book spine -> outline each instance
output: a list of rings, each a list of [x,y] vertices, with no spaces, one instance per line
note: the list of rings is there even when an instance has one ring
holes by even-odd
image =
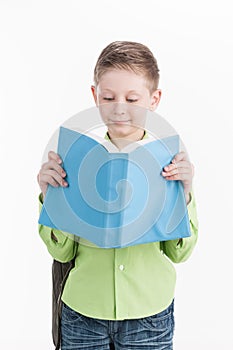
[[[118,153],[109,153],[109,158],[106,181],[106,199],[105,226],[106,231],[105,244],[106,247],[121,247],[121,240],[122,226],[124,218],[125,197],[126,191],[127,171],[128,167],[127,162],[128,154]]]

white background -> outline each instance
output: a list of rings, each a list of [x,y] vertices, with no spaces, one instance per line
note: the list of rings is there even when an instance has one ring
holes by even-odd
[[[186,262],[176,266],[178,275],[176,293],[176,317],[175,350],[211,349],[233,349],[232,328],[232,284],[232,237],[233,233],[232,216],[232,142],[233,18],[231,1],[152,1],[77,1],[46,0],[34,1],[0,0],[0,102],[1,200],[1,250],[0,259],[1,273],[0,348],[5,350],[12,349],[53,349],[51,334],[51,259],[37,231],[39,189],[36,179],[44,149],[51,135],[61,123],[81,110],[94,106],[90,90],[95,62],[102,49],[109,43],[116,40],[131,40],[145,43],[157,57],[161,74],[160,88],[164,91],[161,104],[157,111],[173,125],[184,141],[195,168],[194,188],[197,202],[200,227],[198,244],[191,258]]]

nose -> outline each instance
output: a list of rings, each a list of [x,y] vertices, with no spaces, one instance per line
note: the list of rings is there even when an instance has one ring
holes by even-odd
[[[118,102],[114,103],[114,105],[113,114],[118,116],[123,115],[127,114],[126,113],[126,106],[125,104],[120,102]]]

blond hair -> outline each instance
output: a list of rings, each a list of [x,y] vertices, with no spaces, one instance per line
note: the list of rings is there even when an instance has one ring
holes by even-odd
[[[98,59],[94,69],[94,82],[97,87],[99,81],[102,76],[107,70],[114,69],[123,69],[132,71],[137,74],[143,75],[147,82],[150,93],[154,91],[158,88],[159,78],[159,71],[156,59],[148,47],[140,43],[128,41],[116,41],[111,43],[106,47],[102,51]]]

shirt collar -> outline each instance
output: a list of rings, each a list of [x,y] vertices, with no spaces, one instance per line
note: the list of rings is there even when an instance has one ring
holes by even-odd
[[[144,135],[142,139],[147,139],[149,136],[147,131],[145,129],[144,131]],[[108,132],[106,132],[104,139],[106,140],[110,140],[110,138]]]

